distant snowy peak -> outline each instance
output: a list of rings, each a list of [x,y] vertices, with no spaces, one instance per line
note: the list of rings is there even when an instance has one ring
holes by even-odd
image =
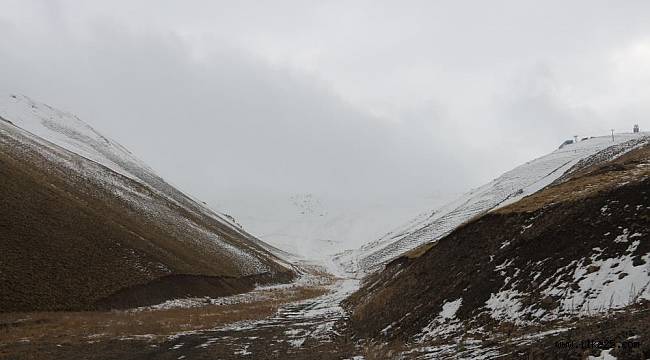
[[[576,143],[568,144],[549,154],[531,161],[503,174],[489,183],[471,191],[436,211],[425,213],[377,240],[363,246],[359,249],[339,254],[333,259],[348,271],[365,273],[379,269],[382,265],[394,258],[423,244],[440,239],[462,224],[484,213],[513,203],[544,188],[556,181],[560,180],[564,174],[588,165],[590,161],[604,161],[620,155],[648,141],[648,134],[644,133],[636,134],[618,134],[614,136],[592,137]],[[599,153],[599,159],[591,158]]]

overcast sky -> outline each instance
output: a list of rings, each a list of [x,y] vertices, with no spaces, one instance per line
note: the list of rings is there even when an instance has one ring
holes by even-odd
[[[462,191],[484,183],[516,165],[551,151],[572,135],[602,135],[611,128],[629,132],[634,123],[650,128],[650,1],[214,1],[56,1],[0,0],[0,92],[23,94],[74,113],[101,132],[125,145],[171,182],[218,207],[236,207],[236,216],[260,205],[265,197],[296,193],[313,193],[338,204],[421,197],[430,194]]]

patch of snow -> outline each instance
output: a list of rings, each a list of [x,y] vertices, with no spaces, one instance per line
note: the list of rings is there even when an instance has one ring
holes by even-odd
[[[486,306],[490,311],[491,317],[497,320],[504,320],[511,321],[515,323],[521,323],[524,313],[522,304],[519,299],[524,295],[515,290],[503,290],[496,293],[492,293],[490,297],[486,302]]]
[[[284,331],[284,335],[291,337],[294,337],[299,335],[305,332],[301,329],[289,329],[291,330]]]
[[[305,342],[306,338],[301,338],[297,339],[290,339],[286,341],[292,346],[292,347],[297,348],[301,347],[304,342]]]
[[[650,299],[650,253],[641,257],[646,264],[633,266],[634,251],[638,245],[638,240],[629,246],[626,253],[620,257],[597,259],[593,256],[589,266],[578,264],[575,268],[573,276],[574,281],[578,286],[577,290],[572,289],[569,283],[558,283],[544,290],[544,294],[560,297],[560,311],[568,313],[583,313],[588,314],[622,308],[643,299]],[[598,270],[590,272],[589,268]]]
[[[608,349],[610,350],[602,350],[599,356],[589,356],[588,359],[591,360],[614,360],[618,359],[614,356],[610,354],[613,349]]]
[[[392,329],[393,325],[394,324],[390,324],[380,331],[381,334],[385,336],[387,336],[388,332]]]
[[[628,242],[628,229],[624,229],[622,234],[616,237],[614,240],[615,243],[624,243]]]
[[[505,261],[501,264],[495,267],[494,271],[499,271],[503,270],[512,264],[515,261],[512,259],[506,259],[508,260],[503,260]]]
[[[455,318],[456,313],[460,307],[462,303],[462,298],[457,299],[451,302],[445,302],[443,306],[443,308],[439,315],[440,319],[447,320]]]
[[[250,345],[245,345],[240,349],[235,351],[234,354],[235,355],[240,355],[244,356],[248,355],[252,355],[252,352],[248,351],[248,347],[249,349]]]
[[[436,337],[445,336],[452,334],[460,328],[460,323],[456,318],[456,314],[462,303],[462,298],[458,298],[458,299],[444,303],[441,311],[436,318],[423,328],[419,335],[416,337],[417,341],[422,342]]]

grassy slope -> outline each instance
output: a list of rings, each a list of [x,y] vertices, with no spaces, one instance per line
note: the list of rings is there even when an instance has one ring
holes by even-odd
[[[197,242],[166,224],[158,224],[156,216],[130,204],[93,180],[43,156],[44,148],[12,129],[11,125],[3,123],[0,127],[0,252],[0,311],[56,310],[92,308],[97,301],[125,288],[147,283],[159,277],[180,274],[241,277],[241,267],[229,255]],[[266,265],[271,273],[283,273],[285,281],[290,276],[286,269],[276,264],[271,256],[256,245],[209,219],[186,213],[175,204],[168,203],[167,208],[214,232],[231,245],[253,248],[260,253],[255,256]],[[144,196],[160,202],[165,200],[145,187],[72,153],[59,149],[55,155],[81,166],[94,169],[120,181]],[[227,294],[248,290],[251,285],[249,280],[243,287],[233,286],[222,290]]]
[[[642,263],[641,255],[650,252],[649,234],[650,230],[650,170],[647,164],[650,157],[650,146],[645,146],[606,164],[597,164],[578,171],[566,181],[554,185],[514,204],[471,221],[438,242],[419,249],[393,261],[385,270],[369,278],[358,292],[346,301],[352,312],[352,328],[359,334],[373,338],[381,336],[381,330],[393,324],[388,336],[405,340],[417,334],[439,314],[445,302],[462,297],[462,305],[456,314],[465,326],[485,326],[485,330],[497,328],[501,325],[485,313],[484,305],[492,293],[497,293],[504,285],[507,278],[525,298],[520,299],[524,306],[533,304],[546,312],[557,308],[559,299],[545,296],[540,292],[542,280],[563,276],[566,282],[573,278],[571,271],[557,273],[558,269],[568,266],[571,261],[587,257],[598,247],[603,248],[602,258],[615,257],[623,253],[629,244],[612,243],[612,238],[624,228],[643,234],[636,252],[635,262]],[[501,274],[494,267],[511,259],[514,263]],[[611,215],[602,217],[601,210],[606,204]],[[539,271],[539,281],[531,281]],[[534,227],[526,227],[534,218]]]

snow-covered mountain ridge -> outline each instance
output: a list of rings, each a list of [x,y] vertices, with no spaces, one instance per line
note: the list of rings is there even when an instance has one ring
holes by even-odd
[[[139,182],[144,183],[161,192],[180,204],[215,217],[228,226],[235,228],[240,227],[198,202],[168,184],[161,178],[146,164],[117,142],[106,137],[99,133],[89,125],[81,120],[74,114],[54,108],[46,104],[38,102],[24,95],[13,94],[0,98],[0,118],[4,118],[14,125],[56,145],[104,166],[116,172]]]
[[[635,134],[630,133],[611,136],[595,137],[562,147],[546,155],[526,163],[504,174],[485,185],[471,191],[439,209],[426,212],[400,227],[358,249],[346,251],[335,256],[332,260],[349,273],[366,273],[379,269],[382,265],[398,256],[423,244],[438,240],[448,234],[460,225],[475,217],[487,212],[513,203],[542,189],[560,178],[582,161],[608,148],[615,149],[610,156],[617,156],[630,150],[647,140],[647,133]]]

